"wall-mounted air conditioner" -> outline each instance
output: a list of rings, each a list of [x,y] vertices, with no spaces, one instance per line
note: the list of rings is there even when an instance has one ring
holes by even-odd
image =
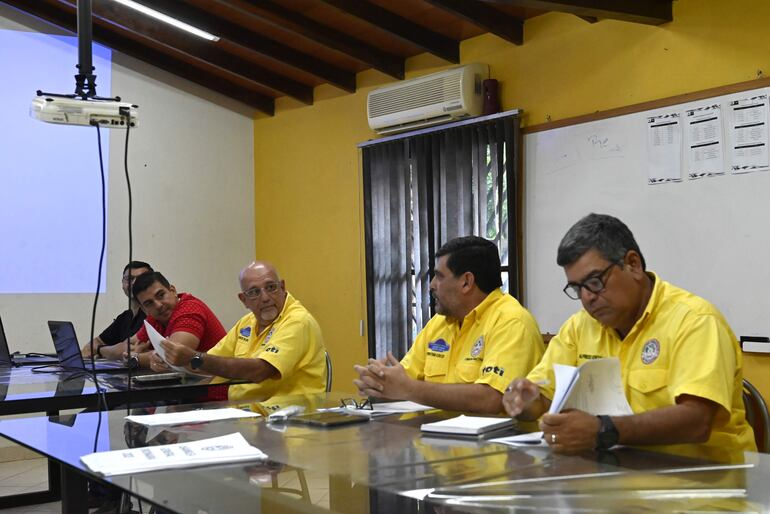
[[[482,81],[489,78],[489,67],[485,64],[475,63],[405,81],[371,91],[367,99],[367,112],[369,127],[381,134],[388,134],[480,115],[483,107]]]

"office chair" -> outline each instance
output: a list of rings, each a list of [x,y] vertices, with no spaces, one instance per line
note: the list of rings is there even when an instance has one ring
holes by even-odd
[[[748,380],[743,379],[743,400],[745,408],[747,421],[752,426],[758,451],[765,453],[770,452],[770,416],[767,405],[761,394]]]
[[[326,392],[330,392],[332,385],[332,374],[333,370],[332,367],[332,363],[328,351],[325,351],[325,356],[327,376],[326,383]]]

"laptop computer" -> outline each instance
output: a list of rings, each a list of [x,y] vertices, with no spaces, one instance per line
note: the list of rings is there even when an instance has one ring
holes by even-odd
[[[11,354],[8,345],[1,319],[0,320],[0,367],[6,367],[30,365],[45,365],[58,363],[58,359],[56,357],[43,355],[35,356],[26,356]]]
[[[72,323],[68,321],[48,321],[49,330],[51,334],[58,358],[58,364],[64,369],[68,371],[82,370],[89,371],[93,370],[91,360],[85,363]],[[127,372],[129,368],[126,364],[120,361],[107,361],[95,360],[94,365],[97,372],[104,373],[120,373]]]

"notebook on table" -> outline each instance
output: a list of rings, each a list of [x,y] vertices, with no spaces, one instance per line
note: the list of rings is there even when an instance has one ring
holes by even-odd
[[[120,373],[127,372],[129,368],[126,364],[121,361],[111,361],[97,360],[92,364],[91,359],[84,360],[80,348],[72,323],[68,321],[48,321],[49,330],[51,334],[58,358],[58,364],[64,369],[70,371],[77,370],[90,371],[95,368],[98,373]]]
[[[0,367],[5,367],[31,365],[41,365],[54,364],[58,363],[58,359],[56,357],[43,355],[37,356],[24,356],[11,354],[9,348],[1,318],[0,321]]]
[[[481,437],[490,434],[508,430],[514,428],[514,423],[511,418],[493,417],[481,417],[460,415],[456,417],[432,423],[426,423],[421,425],[421,431],[427,434],[439,436],[462,437]]]

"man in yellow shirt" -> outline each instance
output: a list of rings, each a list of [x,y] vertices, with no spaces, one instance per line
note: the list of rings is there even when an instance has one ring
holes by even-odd
[[[324,392],[326,384],[325,348],[320,328],[313,316],[286,290],[284,280],[280,279],[277,270],[270,263],[257,261],[241,270],[239,299],[251,312],[239,320],[223,339],[205,353],[196,352],[187,347],[165,340],[162,344],[169,362],[174,365],[187,366],[197,372],[203,372],[220,377],[249,380],[250,384],[230,385],[228,395],[229,400],[262,399],[277,396]]]
[[[752,429],[746,421],[742,399],[742,354],[735,336],[719,311],[707,301],[662,280],[654,273],[646,271],[646,263],[631,231],[619,220],[608,215],[590,214],[579,221],[566,233],[558,248],[557,263],[564,268],[567,280],[564,292],[571,298],[581,300],[583,309],[570,318],[551,341],[543,359],[527,377],[514,380],[505,393],[504,404],[509,415],[528,420],[542,416],[540,425],[547,443],[558,452],[570,453],[593,448],[606,449],[616,444],[649,446],[653,449],[687,455],[716,458],[727,450],[756,450]],[[543,415],[549,408],[555,385],[553,367],[555,363],[578,366],[589,359],[618,356],[626,396],[635,415],[627,416],[594,416],[578,410]]]
[[[436,314],[419,333],[407,355],[400,362],[390,353],[383,359],[369,359],[368,366],[355,366],[360,378],[354,381],[361,395],[370,397],[409,400],[443,409],[482,413],[501,413],[503,391],[512,378],[525,374],[535,366],[543,354],[544,346],[538,325],[531,315],[516,299],[500,290],[502,284],[500,258],[495,244],[480,237],[469,236],[452,239],[438,250],[434,277],[431,282],[431,292],[436,302]]]

